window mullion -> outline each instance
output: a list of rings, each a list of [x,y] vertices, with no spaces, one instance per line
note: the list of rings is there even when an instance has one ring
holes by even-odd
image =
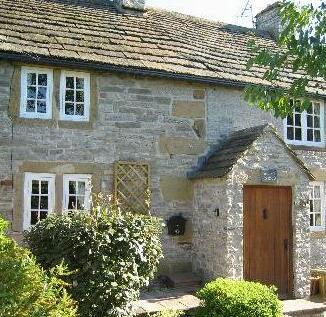
[[[307,142],[307,113],[308,112],[304,111],[301,113],[302,129],[302,140],[303,142]]]

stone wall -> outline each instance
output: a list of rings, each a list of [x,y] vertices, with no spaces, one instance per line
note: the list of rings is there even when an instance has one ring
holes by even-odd
[[[11,171],[12,167],[11,153],[10,144],[12,136],[12,123],[8,115],[8,111],[10,96],[10,89],[13,72],[13,68],[8,63],[0,62],[0,198],[0,215],[11,221],[13,217],[12,212],[12,185],[13,187],[12,179],[12,175]]]
[[[152,214],[166,220],[171,216],[182,213],[188,221],[186,237],[174,238],[164,235],[163,240],[166,262],[174,261],[183,268],[191,262],[191,246],[192,188],[185,175],[197,162],[198,156],[204,154],[206,147],[205,135],[206,127],[206,91],[202,86],[176,82],[111,74],[91,74],[91,107],[96,110],[91,116],[90,123],[78,123],[60,122],[58,118],[59,85],[60,69],[54,69],[53,120],[34,120],[22,119],[18,116],[20,89],[20,66],[2,62],[0,69],[0,95],[1,137],[0,170],[1,210],[10,221],[14,213],[12,225],[13,234],[22,231],[23,195],[22,191],[24,172],[52,172],[57,174],[57,188],[56,210],[61,210],[60,186],[63,173],[81,173],[86,170],[95,177],[100,191],[111,192],[113,181],[113,163],[118,160],[129,161],[142,161],[150,163],[151,171],[152,205]],[[11,178],[15,180],[14,185],[15,191],[12,197],[11,186]],[[12,147],[8,146],[12,137]],[[9,120],[9,113],[14,120]]]
[[[226,259],[227,239],[225,228],[227,223],[228,207],[226,196],[226,187],[225,180],[199,180],[194,183],[194,201],[193,224],[193,269],[207,280],[218,277],[228,276],[226,270]]]

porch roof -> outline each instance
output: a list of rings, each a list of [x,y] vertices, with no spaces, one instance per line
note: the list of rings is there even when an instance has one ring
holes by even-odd
[[[200,168],[187,174],[189,179],[219,178],[225,177],[232,169],[235,164],[261,135],[267,131],[272,132],[283,144],[289,153],[300,167],[308,176],[310,180],[315,180],[314,176],[297,155],[284,141],[273,126],[269,124],[265,124],[237,131],[233,133],[223,142],[219,148],[209,154]]]

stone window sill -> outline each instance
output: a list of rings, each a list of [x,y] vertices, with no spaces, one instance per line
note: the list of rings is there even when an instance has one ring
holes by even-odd
[[[309,146],[301,145],[289,145],[289,147],[293,150],[300,150],[307,151],[322,152],[326,152],[326,148],[324,147]]]
[[[321,238],[326,238],[326,232],[324,231],[319,231],[321,232],[315,231],[317,232],[311,232],[310,235],[312,238],[318,238],[316,239]]]

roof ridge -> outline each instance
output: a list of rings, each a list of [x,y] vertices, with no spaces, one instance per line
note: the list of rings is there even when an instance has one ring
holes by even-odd
[[[270,40],[273,40],[267,31],[259,30],[253,27],[252,28],[239,25],[230,23],[223,22],[218,20],[214,20],[209,18],[205,18],[172,10],[170,10],[163,8],[152,6],[146,6],[145,9],[145,13],[150,11],[159,12],[180,18],[186,18],[193,21],[199,21],[197,22],[207,23],[221,27],[225,29],[229,29],[231,31],[235,31],[235,29],[241,30],[242,32],[243,33],[252,32],[261,37],[266,38]],[[231,29],[234,28],[233,30]]]

